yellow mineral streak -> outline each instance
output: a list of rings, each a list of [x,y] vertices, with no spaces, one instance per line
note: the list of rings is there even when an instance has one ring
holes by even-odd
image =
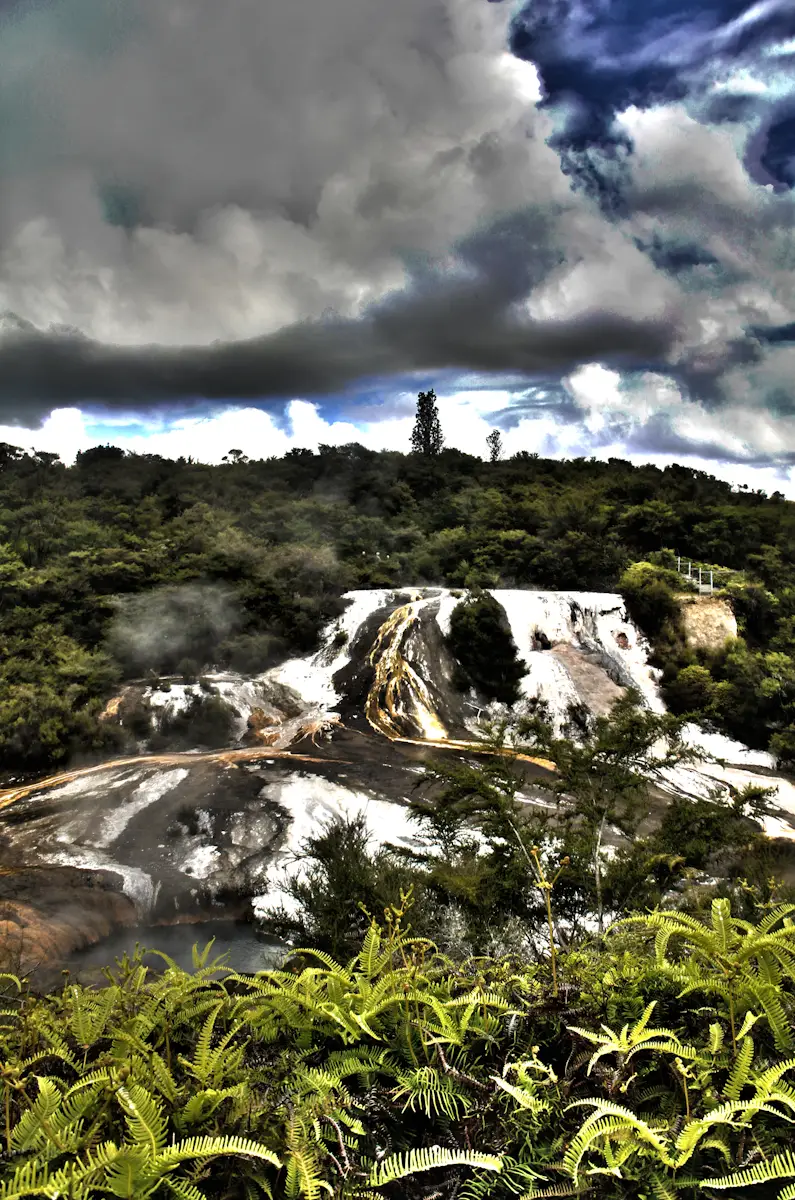
[[[48,790],[72,782],[77,779],[123,767],[148,768],[153,765],[168,766],[193,766],[199,763],[220,763],[230,766],[243,762],[280,758],[300,762],[318,763],[327,766],[354,765],[347,760],[322,758],[271,747],[256,747],[197,753],[171,753],[156,755],[138,755],[107,761],[93,766],[66,772],[10,789],[0,790],[0,810],[30,794]]]
[[[117,717],[119,712],[119,708],[124,698],[124,692],[121,695],[111,698],[103,711],[99,716],[99,720],[107,720],[113,717]]]
[[[368,720],[374,729],[391,740],[405,740],[406,725],[417,724],[427,741],[442,741],[447,739],[447,731],[434,710],[432,698],[428,687],[403,655],[404,644],[418,618],[423,603],[416,593],[410,602],[396,609],[380,628],[369,657],[369,662],[375,672],[375,678],[367,697],[365,711]]]
[[[481,742],[451,740],[446,729],[434,710],[431,694],[427,686],[403,655],[403,646],[418,618],[422,604],[421,595],[414,593],[409,603],[397,608],[381,626],[369,656],[369,661],[375,672],[375,678],[367,697],[365,710],[368,721],[377,732],[394,741],[421,746],[438,746],[445,749],[504,756],[531,763],[551,771],[557,769],[551,761],[518,753],[509,747],[497,749],[486,746]],[[405,726],[412,721],[418,725],[423,734],[422,738],[406,736]]]

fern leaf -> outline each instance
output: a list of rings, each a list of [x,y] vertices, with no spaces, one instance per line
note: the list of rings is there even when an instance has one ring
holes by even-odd
[[[636,1024],[633,1030],[633,1037],[638,1037],[647,1027],[657,1003],[656,1001],[651,1001],[647,1006],[638,1022]]]
[[[584,1189],[573,1185],[563,1183],[540,1189],[532,1189],[524,1193],[519,1200],[553,1200],[553,1198],[564,1197],[578,1196],[582,1194]]]
[[[434,1146],[414,1149],[401,1154],[390,1156],[373,1168],[369,1181],[370,1186],[381,1187],[400,1179],[431,1170],[457,1165],[462,1165],[495,1172],[501,1172],[503,1163],[501,1157],[477,1152],[467,1152]]]
[[[132,1083],[118,1089],[117,1095],[125,1116],[130,1134],[136,1145],[145,1146],[153,1158],[161,1151],[165,1144],[167,1128],[166,1121],[159,1103],[141,1084]]]
[[[549,1108],[549,1103],[533,1095],[527,1090],[511,1084],[497,1076],[492,1076],[492,1081],[502,1090],[508,1094],[523,1108],[537,1114]]]
[[[62,1101],[61,1092],[52,1080],[42,1076],[35,1076],[39,1090],[36,1100],[22,1115],[13,1131],[10,1144],[13,1151],[20,1152],[42,1148],[49,1140],[45,1128],[58,1110]],[[54,1153],[56,1148],[52,1147]]]
[[[730,902],[724,898],[716,898],[712,900],[711,911],[711,922],[718,940],[718,947],[721,953],[727,953],[731,942],[736,941],[736,937],[731,928],[731,909]]]
[[[173,1196],[177,1197],[177,1200],[206,1200],[206,1196],[196,1185],[185,1180],[175,1179],[165,1175],[163,1182]]]
[[[24,1197],[39,1196],[46,1194],[45,1190],[49,1182],[49,1173],[47,1165],[35,1159],[16,1168],[12,1178],[0,1184],[0,1200],[20,1200]]]
[[[725,1035],[722,1026],[717,1023],[712,1023],[709,1028],[710,1036],[710,1041],[709,1046],[710,1052],[714,1055],[719,1053],[723,1047]]]
[[[589,1149],[593,1141],[603,1136],[615,1134],[623,1129],[633,1129],[640,1140],[646,1142],[656,1150],[662,1162],[672,1166],[664,1143],[649,1124],[626,1107],[601,1099],[589,1099],[573,1102],[567,1106],[568,1109],[592,1104],[596,1109],[585,1121],[568,1148],[563,1160],[564,1169],[573,1179],[577,1177],[582,1159]]]
[[[748,1081],[754,1052],[753,1040],[747,1036],[742,1041],[732,1071],[724,1089],[726,1097],[730,1100],[739,1100],[741,1092]]]
[[[785,1151],[770,1158],[756,1163],[750,1167],[721,1177],[708,1180],[709,1189],[740,1188],[765,1183],[778,1179],[795,1178],[795,1156],[792,1151]]]
[[[153,1164],[153,1169],[162,1175],[178,1162],[195,1159],[205,1159],[227,1155],[237,1155],[259,1159],[279,1168],[282,1164],[276,1155],[261,1144],[239,1136],[199,1136],[185,1139],[173,1146],[167,1147],[160,1152]]]
[[[366,934],[358,958],[358,964],[367,977],[372,980],[379,971],[379,961],[382,939],[381,928],[373,920]]]

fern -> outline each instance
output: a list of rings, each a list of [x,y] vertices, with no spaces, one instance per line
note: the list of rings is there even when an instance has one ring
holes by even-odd
[[[415,1149],[386,1159],[372,1170],[369,1180],[370,1186],[379,1188],[403,1178],[431,1170],[458,1165],[468,1166],[479,1169],[499,1172],[502,1168],[502,1157],[474,1152],[467,1152],[452,1150],[438,1146]]]
[[[717,1178],[711,1178],[707,1181],[709,1188],[714,1189],[737,1188],[766,1183],[781,1179],[795,1178],[795,1155],[790,1151],[786,1151],[761,1162],[757,1162],[751,1167]]]
[[[161,1151],[165,1144],[167,1130],[165,1118],[160,1104],[139,1084],[133,1084],[126,1087],[120,1087],[117,1094],[126,1119],[131,1139],[137,1144],[145,1146],[150,1154],[154,1157]]]
[[[752,1039],[746,1036],[742,1041],[730,1076],[724,1089],[726,1097],[731,1100],[738,1100],[743,1089],[748,1081],[754,1052],[754,1047]]]

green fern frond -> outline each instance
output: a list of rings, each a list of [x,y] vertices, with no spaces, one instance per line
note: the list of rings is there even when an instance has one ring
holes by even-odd
[[[780,1051],[785,1051],[792,1048],[793,1040],[791,1027],[780,999],[779,990],[750,979],[743,982],[762,1008],[772,1031],[776,1048]]]
[[[228,1099],[240,1099],[245,1092],[245,1084],[242,1083],[222,1089],[204,1089],[192,1094],[178,1116],[178,1122],[181,1126],[194,1124],[206,1120],[213,1115],[223,1102]]]
[[[431,1170],[458,1165],[468,1166],[481,1170],[500,1172],[503,1164],[502,1157],[483,1153],[459,1151],[437,1146],[414,1149],[401,1154],[390,1156],[373,1168],[369,1180],[370,1187],[382,1187],[399,1179]]]
[[[285,1191],[288,1197],[304,1197],[308,1200],[316,1200],[322,1190],[333,1195],[333,1190],[329,1183],[321,1178],[319,1162],[314,1151],[310,1147],[294,1145],[291,1149],[288,1159]]]
[[[760,934],[764,935],[768,933],[781,921],[795,913],[795,904],[783,904],[778,906],[765,916],[757,927]]]
[[[376,922],[372,922],[365,936],[357,962],[359,967],[370,980],[380,972],[380,954],[382,943],[382,931]]]
[[[780,1080],[785,1073],[790,1070],[795,1070],[795,1057],[791,1057],[770,1067],[755,1078],[754,1085],[757,1097],[766,1097],[769,1092]]]
[[[699,1052],[691,1045],[685,1044],[672,1039],[667,1040],[651,1040],[635,1047],[625,1056],[628,1063],[640,1051],[654,1051],[671,1054],[686,1061],[693,1061],[699,1058]]]
[[[649,1124],[626,1107],[606,1100],[594,1098],[572,1102],[566,1109],[591,1105],[596,1109],[585,1121],[567,1149],[562,1162],[566,1171],[573,1179],[577,1177],[582,1159],[595,1141],[602,1137],[615,1135],[623,1130],[632,1129],[640,1140],[647,1143],[655,1149],[661,1161],[668,1165],[672,1165],[664,1143],[653,1128]]]
[[[150,1177],[150,1159],[144,1147],[124,1147],[105,1169],[103,1183],[114,1196],[122,1197],[126,1200],[136,1200],[150,1196],[157,1185],[157,1180]]]
[[[449,1076],[441,1074],[433,1068],[425,1066],[400,1075],[400,1086],[393,1091],[393,1097],[398,1101],[404,1100],[403,1111],[423,1111],[427,1117],[445,1115],[451,1121],[459,1119],[460,1115],[471,1108],[471,1100],[459,1085]]]
[[[231,1155],[256,1158],[279,1168],[283,1165],[277,1155],[259,1143],[242,1136],[200,1136],[184,1139],[175,1145],[167,1147],[159,1153],[152,1168],[163,1174],[178,1162],[195,1159],[206,1159],[220,1156]]]
[[[205,1193],[201,1191],[196,1185],[187,1181],[173,1178],[165,1176],[162,1182],[178,1200],[207,1200]]]
[[[48,1166],[34,1159],[16,1168],[12,1177],[5,1182],[0,1182],[0,1200],[20,1200],[24,1197],[47,1195],[46,1190],[50,1179]]]
[[[716,898],[712,900],[711,911],[711,922],[716,935],[720,952],[727,953],[731,944],[737,941],[737,936],[731,928],[731,909],[730,902],[724,898]]]
[[[540,1113],[549,1109],[549,1102],[534,1096],[528,1089],[512,1085],[500,1077],[492,1076],[492,1081],[503,1091],[509,1095],[523,1108],[536,1114]]]
[[[117,1095],[125,1116],[130,1135],[135,1144],[146,1146],[153,1158],[164,1148],[166,1139],[167,1125],[160,1103],[140,1084],[132,1083],[118,1089]]]
[[[38,1095],[32,1106],[23,1113],[12,1133],[10,1143],[12,1149],[17,1152],[22,1152],[43,1147],[49,1140],[47,1129],[48,1124],[60,1107],[62,1100],[62,1093],[51,1079],[41,1076],[35,1076],[38,1087]],[[57,1147],[52,1146],[52,1152],[57,1153]]]
[[[770,1158],[756,1163],[751,1167],[717,1178],[704,1181],[710,1189],[736,1188],[756,1185],[779,1179],[795,1178],[795,1156],[792,1151],[786,1151]]]
[[[569,1184],[562,1183],[553,1186],[537,1189],[531,1189],[523,1194],[519,1200],[554,1200],[552,1198],[577,1196],[582,1195],[585,1189]]]
[[[754,1051],[754,1045],[752,1039],[746,1035],[742,1040],[731,1074],[724,1089],[726,1097],[730,1100],[738,1100],[743,1089],[748,1082]]]
[[[328,954],[318,949],[312,948],[300,947],[290,951],[290,958],[300,956],[313,957],[319,960],[332,974],[341,976],[351,984],[353,981],[350,971]]]
[[[172,1073],[162,1057],[157,1051],[137,1035],[126,1032],[115,1033],[114,1049],[123,1044],[137,1050],[153,1076],[153,1080],[161,1094],[172,1104],[176,1101],[178,1093],[177,1086]]]
[[[722,1050],[724,1045],[725,1035],[723,1028],[719,1023],[712,1023],[709,1028],[710,1038],[709,1046],[710,1052],[714,1055],[718,1054]]]

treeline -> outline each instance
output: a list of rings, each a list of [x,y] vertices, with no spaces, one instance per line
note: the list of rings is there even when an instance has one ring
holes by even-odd
[[[669,665],[670,683],[687,667],[703,665],[714,685],[730,682],[739,698],[750,678],[766,695],[757,726],[760,739],[771,725],[783,744],[789,737],[789,682],[771,699],[771,680],[791,673],[795,585],[795,507],[778,494],[732,490],[730,485],[687,467],[636,467],[619,460],[547,460],[528,454],[489,463],[450,449],[431,455],[373,452],[355,444],[252,462],[236,451],[220,466],[127,453],[109,445],[86,450],[69,469],[52,456],[0,445],[0,760],[10,770],[44,770],[74,752],[103,753],[119,734],[97,718],[121,678],[210,666],[260,671],[288,653],[309,651],[323,624],[340,611],[340,595],[348,588],[426,583],[471,588],[496,585],[615,590],[629,565],[665,549],[742,572],[750,587],[738,587],[735,599],[745,641],[720,663],[689,662],[680,644]],[[719,712],[705,677],[699,701]],[[658,641],[676,643],[676,631],[660,622]],[[745,718],[739,710],[720,718],[739,727]],[[148,636],[163,628],[179,629],[179,635]]]

